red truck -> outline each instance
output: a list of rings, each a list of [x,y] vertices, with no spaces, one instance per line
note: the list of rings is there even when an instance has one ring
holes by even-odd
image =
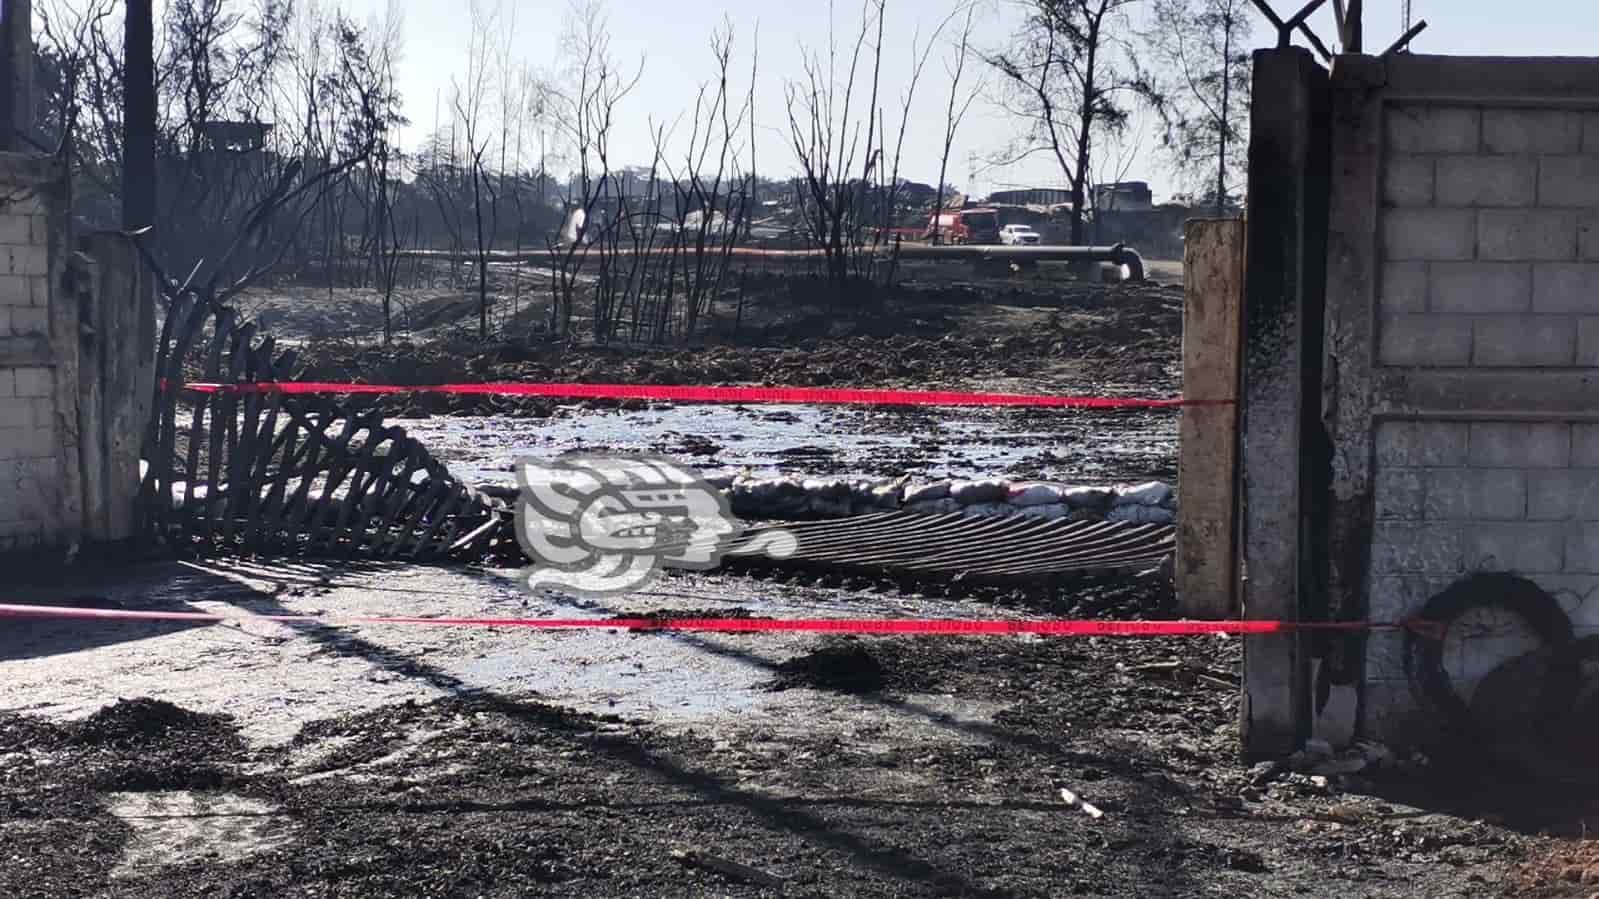
[[[990,208],[969,208],[960,210],[941,210],[931,217],[923,236],[927,239],[934,240],[938,243],[951,244],[999,244],[999,226],[997,210]]]

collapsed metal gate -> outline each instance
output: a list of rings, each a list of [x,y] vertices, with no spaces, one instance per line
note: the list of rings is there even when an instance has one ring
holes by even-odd
[[[192,293],[169,298],[157,352],[155,402],[145,438],[136,530],[181,552],[230,551],[423,560],[476,560],[496,556],[520,558],[510,508],[464,484],[402,428],[385,425],[378,410],[360,410],[331,398],[287,396],[270,392],[184,390],[185,383],[241,384],[289,378],[297,352],[283,349],[231,309]]]
[[[156,358],[155,401],[143,448],[144,463],[137,508],[136,531],[187,555],[230,552],[386,559],[523,562],[526,558],[515,536],[514,509],[505,501],[464,484],[401,427],[384,424],[381,412],[332,397],[266,391],[185,389],[188,384],[242,385],[290,378],[297,355],[240,318],[234,309],[188,293],[169,300]],[[753,529],[727,552],[739,568],[809,568],[917,576],[954,577],[976,583],[1049,581],[1053,577],[1153,566],[1173,550],[1170,525],[893,513],[781,526],[795,539],[795,553],[784,559],[754,558],[744,551],[773,528]]]

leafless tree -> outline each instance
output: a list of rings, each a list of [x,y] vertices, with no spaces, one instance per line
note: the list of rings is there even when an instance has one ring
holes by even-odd
[[[402,246],[395,214],[398,169],[404,162],[395,140],[399,126],[406,124],[398,108],[399,96],[395,83],[395,68],[401,49],[402,16],[396,0],[390,0],[383,19],[367,33],[368,46],[362,53],[346,54],[346,80],[371,86],[359,94],[364,100],[355,119],[360,123],[354,139],[372,143],[372,158],[366,167],[366,233],[363,238],[373,277],[382,294],[384,343],[393,342],[393,304]]]
[[[790,140],[801,169],[804,197],[800,203],[811,239],[822,249],[833,303],[841,302],[855,277],[852,259],[861,252],[862,198],[878,167],[876,102],[880,79],[886,0],[864,0],[859,25],[846,57],[847,73],[839,80],[839,55],[831,1],[828,6],[830,27],[826,61],[813,51],[804,55],[804,79],[785,84]],[[861,141],[861,110],[855,106],[863,63],[869,67],[869,97],[865,106],[865,141]],[[875,31],[876,40],[867,46]]]
[[[916,92],[931,54],[938,46],[943,33],[962,11],[962,6],[958,5],[938,23],[924,43],[919,29],[912,39],[911,46],[912,66],[910,77],[900,98],[899,120],[892,154],[880,144],[877,156],[885,162],[880,168],[876,199],[881,207],[881,227],[876,230],[868,262],[875,260],[887,237],[893,230],[898,212],[901,193],[900,166],[904,145]],[[893,255],[888,269],[887,280],[892,281],[898,258],[897,252]],[[879,110],[880,140],[886,140],[888,130]],[[965,26],[970,32],[970,16]],[[881,40],[881,20],[878,39]]]
[[[577,285],[593,239],[605,230],[592,224],[599,204],[618,190],[611,176],[610,142],[616,120],[617,107],[635,87],[643,71],[643,60],[631,74],[620,68],[612,56],[602,8],[598,0],[586,0],[574,6],[567,25],[564,43],[568,62],[566,77],[570,88],[559,95],[561,109],[554,117],[564,129],[577,169],[570,181],[564,203],[569,212],[579,214],[584,224],[571,242],[547,244],[554,272],[550,330],[570,337]]]
[[[972,40],[974,17],[977,11],[977,2],[968,2],[965,6],[964,18],[950,58],[946,62],[946,74],[949,81],[949,89],[937,185],[937,193],[933,209],[933,243],[940,243],[942,219],[949,159],[958,129],[975,100],[982,94],[986,86],[985,79],[980,77],[973,83],[964,86],[967,62],[972,52]]]
[[[1155,106],[1164,127],[1163,147],[1186,186],[1194,187],[1208,180],[1211,188],[1191,191],[1202,196],[1208,192],[1218,216],[1224,213],[1231,191],[1229,183],[1236,183],[1241,174],[1243,154],[1235,151],[1247,137],[1250,87],[1249,43],[1252,11],[1248,0],[1154,0],[1145,40],[1161,81]]]
[[[385,63],[370,53],[370,35],[341,17],[322,15],[314,6],[298,18],[283,0],[173,0],[163,7],[156,58],[157,164],[162,189],[151,232],[140,238],[153,264],[177,275],[166,282],[171,289],[195,290],[219,302],[273,269],[296,244],[307,226],[339,198],[349,198],[352,178],[366,178],[381,120],[399,107]],[[46,28],[39,59],[65,76],[48,78],[44,142],[58,142],[82,188],[74,193],[74,212],[92,222],[115,223],[122,198],[122,3],[94,0],[86,3],[60,2],[40,9]]]
[[[1001,74],[1013,100],[1009,109],[1030,123],[1023,155],[1048,151],[1070,186],[1072,200],[1071,241],[1081,244],[1097,137],[1124,129],[1132,102],[1152,91],[1126,38],[1132,29],[1126,14],[1142,0],[1027,0],[1025,24],[1010,49],[989,55],[987,60]]]
[[[491,129],[487,113],[490,97],[494,43],[502,26],[502,10],[497,0],[491,5],[485,0],[472,0],[470,7],[471,26],[465,82],[454,81],[452,105],[465,141],[467,176],[470,180],[479,296],[479,339],[487,340],[489,334],[488,261],[497,225],[494,219],[497,202],[485,159],[491,147]],[[489,208],[485,208],[485,190],[489,193]]]
[[[1098,189],[1103,185],[1113,185],[1126,180],[1133,166],[1139,162],[1147,132],[1142,121],[1143,109],[1133,112],[1127,128],[1106,136],[1096,154],[1093,187],[1089,192],[1088,202],[1093,224],[1091,230],[1093,242],[1105,243],[1105,236],[1101,230],[1107,215],[1117,212],[1117,192]]]
[[[727,274],[733,244],[747,225],[751,173],[740,172],[739,151],[746,121],[753,116],[753,93],[739,97],[730,87],[734,32],[730,22],[712,35],[711,48],[716,67],[715,83],[701,87],[696,97],[689,140],[681,170],[666,166],[676,192],[678,245],[684,249],[683,334],[692,333],[701,317],[708,314]]]

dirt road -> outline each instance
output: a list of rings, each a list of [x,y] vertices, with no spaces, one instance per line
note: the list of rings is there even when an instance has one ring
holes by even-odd
[[[880,638],[281,625],[253,619],[237,626],[92,625],[26,620],[0,625],[0,897],[470,897],[1373,896],[1587,895],[1599,866],[1584,845],[1537,835],[1599,827],[1594,808],[1514,786],[1516,815],[1481,795],[1487,774],[1406,768],[1397,777],[1317,776],[1237,759],[1239,643],[1224,637],[1164,639]],[[688,348],[594,347],[524,341],[467,345],[448,337],[461,299],[439,298],[437,340],[389,346],[312,339],[336,320],[370,327],[370,316],[286,296],[257,298],[281,336],[302,342],[307,377],[415,383],[479,379],[942,386],[1124,396],[1176,394],[1180,291],[1056,286],[1050,295],[997,282],[927,295],[849,321],[757,314],[737,338]],[[413,399],[393,409],[467,478],[498,479],[513,453],[645,447],[702,465],[850,474],[1013,475],[1091,482],[1169,477],[1175,464],[1171,415],[566,406]],[[6,599],[148,609],[432,616],[600,616],[668,611],[759,616],[1050,616],[1144,618],[1172,615],[1171,585],[1157,577],[1081,582],[1046,593],[971,592],[949,583],[916,595],[833,577],[686,574],[603,604],[522,592],[513,570],[359,566],[340,562],[215,560],[74,573],[9,587]]]
[[[1237,642],[1226,638],[1137,640],[885,639],[368,628],[352,631],[250,622],[241,627],[90,626],[28,621],[5,628],[0,686],[0,820],[10,861],[0,868],[0,894],[23,896],[1034,896],[1269,895],[1478,896],[1516,883],[1509,865],[1538,842],[1509,830],[1382,799],[1381,785],[1329,782],[1243,765],[1235,759]],[[522,594],[512,572],[232,563],[156,566],[32,590],[33,599],[88,595],[107,605],[211,610],[528,616],[688,610],[769,615],[1159,615],[1169,611],[1169,591],[1147,580],[1088,584],[1024,606],[700,575],[676,577],[605,607]],[[1063,787],[1103,812],[1097,819],[1062,800]]]

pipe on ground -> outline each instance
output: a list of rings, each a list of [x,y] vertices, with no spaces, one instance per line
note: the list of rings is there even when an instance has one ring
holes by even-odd
[[[1128,267],[1129,281],[1142,281],[1147,277],[1143,260],[1136,251],[1121,244],[1109,246],[1027,246],[962,244],[950,245],[901,244],[879,248],[879,252],[883,257],[897,253],[900,259],[985,262],[1050,261],[1108,262]],[[823,258],[823,251],[815,249],[768,249],[749,247],[733,247],[728,252],[729,257],[770,262],[805,262]],[[549,263],[552,255],[546,250],[514,254],[495,250],[488,254],[490,262],[514,262]],[[476,262],[476,255],[433,250],[403,250],[400,256]],[[674,251],[670,248],[657,247],[643,251],[643,255],[664,256]],[[636,253],[628,247],[614,252],[620,256],[631,256]]]
[[[1127,266],[1130,281],[1143,281],[1146,275],[1143,259],[1136,251],[1120,243],[1112,246],[968,245],[902,245],[897,249],[901,259],[969,259],[979,262],[1053,261],[1107,262]]]

